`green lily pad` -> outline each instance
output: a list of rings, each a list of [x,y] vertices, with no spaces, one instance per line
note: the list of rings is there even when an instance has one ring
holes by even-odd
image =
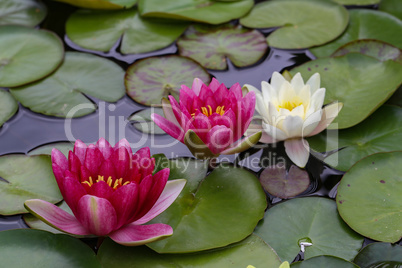
[[[385,104],[397,105],[398,106],[402,107],[402,87],[401,85],[387,101]]]
[[[383,268],[398,268],[398,266],[375,266],[381,263],[386,263],[395,262],[395,264],[402,265],[402,246],[395,244],[394,245],[387,243],[378,242],[370,244],[363,248],[355,258],[354,262],[362,268],[376,268],[374,267]]]
[[[11,94],[24,106],[36,112],[59,117],[79,117],[91,113],[96,110],[96,105],[89,99],[84,94],[92,96],[108,102],[115,102],[124,96],[124,88],[123,81],[124,73],[123,69],[114,62],[89,54],[74,52],[67,52],[63,63],[59,69],[47,78],[37,82],[10,90]]]
[[[0,25],[14,24],[28,26],[35,26],[41,22],[45,18],[47,11],[46,6],[39,2],[32,0],[2,0],[0,3]]]
[[[352,260],[362,246],[363,238],[352,230],[343,222],[336,209],[336,203],[329,199],[318,197],[302,198],[292,199],[276,205],[269,209],[266,214],[264,220],[260,222],[255,231],[262,239],[274,249],[282,260],[291,262],[296,257],[300,250],[299,242],[309,242],[314,245],[306,247],[304,255],[306,259],[321,255],[328,254],[348,260]]]
[[[383,62],[368,56],[356,53],[350,53],[343,56],[332,58],[323,58],[311,61],[297,67],[291,70],[291,74],[294,75],[299,71],[303,77],[308,77],[317,72],[321,74],[321,86],[326,88],[325,104],[338,101],[343,103],[343,107],[338,116],[334,121],[340,129],[351,127],[361,122],[385,102],[396,90],[402,82],[402,65],[390,60]]]
[[[285,49],[298,49],[321,45],[330,41],[341,35],[347,26],[349,17],[346,9],[342,6],[331,1],[313,0],[274,0],[260,3],[255,6],[250,13],[241,19],[240,22],[244,26],[252,28],[259,28],[280,27],[266,38],[269,46]]]
[[[173,235],[166,239],[148,244],[149,247],[159,253],[186,253],[222,247],[239,241],[251,234],[258,222],[262,218],[267,204],[265,194],[255,175],[243,169],[224,164],[220,165],[206,177],[205,161],[193,160],[182,161],[178,160],[170,160],[171,163],[176,161],[174,170],[168,179],[183,178],[187,179],[187,184],[178,198],[166,211],[153,220],[153,222],[163,222],[173,227],[174,231]]]
[[[401,64],[402,64],[402,50],[396,47],[384,42],[378,40],[368,39],[360,39],[348,43],[342,46],[333,53],[331,57],[341,56],[353,52],[359,53],[373,57],[381,61],[393,60]]]
[[[64,50],[62,42],[54,33],[44,30],[35,29],[16,25],[7,25],[5,26],[0,26],[0,87],[13,87],[22,85],[42,78],[46,76],[56,69],[62,61]]]
[[[270,166],[264,169],[260,175],[259,179],[264,189],[269,193],[277,197],[284,199],[290,198],[295,196],[303,192],[307,189],[310,184],[310,179],[307,171],[301,169],[294,165],[293,164],[287,173],[285,165],[277,165],[275,166]]]
[[[151,107],[153,108],[150,108],[138,111],[133,114],[128,118],[129,122],[133,125],[134,128],[143,133],[150,134],[167,134],[163,130],[156,125],[151,118],[151,114],[155,113],[164,116],[163,110],[160,108]]]
[[[104,267],[118,267],[122,268],[129,267],[197,267],[202,268],[206,267],[211,268],[234,267],[246,267],[251,264],[256,267],[277,268],[281,263],[279,258],[271,247],[263,242],[262,239],[255,235],[252,235],[244,240],[220,249],[205,251],[189,254],[159,254],[150,249],[145,246],[141,247],[125,247],[118,244],[109,239],[104,242],[98,252],[98,258]]]
[[[42,154],[51,155],[52,149],[55,148],[62,152],[67,158],[70,150],[73,151],[74,145],[74,143],[70,142],[57,142],[55,143],[51,143],[43,145],[40,146],[33,149],[28,152],[28,155],[40,155]]]
[[[148,52],[163,48],[175,41],[184,31],[189,24],[180,22],[150,19],[140,17],[136,9],[128,9],[130,10],[108,11],[84,10],[79,10],[71,15],[66,23],[66,32],[68,36],[73,42],[82,47],[88,49],[102,51],[109,51],[121,37],[120,51],[124,54],[141,53]]]
[[[206,70],[196,62],[188,58],[174,55],[166,56],[152,57],[136,61],[126,70],[125,83],[127,94],[135,101],[144,105],[150,106],[154,104],[160,105],[163,97],[166,97],[170,94],[174,96],[178,101],[180,89],[183,84],[191,87],[194,78],[200,78],[206,85],[211,80],[210,76]]]
[[[79,7],[91,9],[104,9],[111,10],[118,9],[129,8],[135,5],[137,1],[138,0],[53,0],[56,1],[65,3]]]
[[[319,256],[308,259],[308,260],[292,263],[291,268],[324,268],[322,267],[329,268],[358,268],[360,267],[350,262],[340,258],[332,256],[326,255],[321,255],[323,256]]]
[[[0,89],[0,127],[17,112],[18,108],[18,104],[16,101],[9,92]]]
[[[343,177],[338,187],[337,202],[339,214],[348,225],[357,232],[367,237],[378,241],[387,242],[398,242],[402,237],[402,215],[400,197],[400,191],[402,188],[402,152],[393,152],[391,153],[380,153],[374,154],[363,159],[356,163]]]
[[[380,3],[383,0],[335,0],[333,1],[343,5],[362,5],[360,6],[367,5],[371,5]]]
[[[24,202],[29,199],[41,199],[53,203],[61,202],[62,198],[53,173],[50,156],[40,155],[42,156],[29,156],[14,154],[8,155],[0,156],[0,184],[0,215],[11,215],[23,213],[27,213],[24,207]]]
[[[323,46],[311,49],[309,50],[317,57],[325,57],[329,56],[341,46],[352,41],[360,39],[375,39],[386,42],[398,48],[402,48],[402,35],[396,34],[402,32],[402,21],[391,15],[384,12],[374,10],[362,9],[356,9],[352,10],[349,10],[350,16],[350,20],[349,25],[343,34],[335,40]]]
[[[402,20],[402,7],[399,0],[381,0],[379,7],[379,10],[390,14],[393,15],[401,20]]]
[[[70,236],[60,234],[56,235],[45,231],[26,229],[18,229],[0,232],[0,253],[0,263],[5,267],[36,267],[51,268],[56,266],[63,267],[101,268],[101,266],[94,252],[85,244],[79,240]]]
[[[327,157],[324,161],[329,165],[339,170],[346,171],[353,166],[356,162],[369,155],[380,152],[388,152],[398,150],[402,150],[402,145],[400,142],[402,139],[402,108],[388,105],[384,105],[368,118],[358,125],[352,128],[343,130],[331,130],[319,134],[308,139],[309,144],[315,151],[324,152],[344,148]]]
[[[233,64],[238,67],[243,67],[251,65],[260,60],[265,54],[268,47],[263,34],[256,30],[251,30],[231,25],[225,25],[218,27],[213,27],[206,31],[197,31],[197,29],[190,30],[181,38],[177,42],[180,55],[189,57],[195,60],[208,69],[222,70],[227,69],[227,62],[226,57],[230,59]]]
[[[145,17],[153,17],[168,18],[203,22],[211,24],[221,24],[241,17],[248,13],[254,4],[254,0],[225,1],[203,0],[179,0],[171,1],[149,0],[140,0],[138,3],[140,14]]]

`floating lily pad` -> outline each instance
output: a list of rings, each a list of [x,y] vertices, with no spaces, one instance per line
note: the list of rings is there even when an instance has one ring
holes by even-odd
[[[339,216],[336,209],[336,203],[329,199],[318,197],[309,197],[305,198],[292,199],[276,205],[269,209],[266,214],[264,220],[260,222],[255,231],[262,239],[274,249],[282,260],[291,262],[296,257],[300,250],[299,242],[309,242],[314,245],[306,247],[304,255],[306,259],[321,255],[330,254],[334,256],[348,260],[352,260],[362,246],[363,238],[348,227]]]
[[[227,62],[226,57],[230,59],[233,64],[238,67],[243,67],[254,64],[263,57],[266,52],[268,47],[264,36],[258,30],[251,30],[231,25],[226,25],[219,27],[214,27],[207,31],[197,31],[196,29],[189,31],[181,38],[177,42],[180,55],[189,57],[195,60],[208,69],[223,70],[227,68]]]
[[[6,91],[0,89],[0,127],[17,112],[18,108],[18,104],[11,94]]]
[[[395,152],[391,153],[376,153],[361,160],[353,166],[343,177],[338,187],[337,202],[339,213],[345,222],[353,229],[357,232],[371,239],[384,242],[398,242],[402,237],[402,216],[400,196],[402,185],[402,152]]]
[[[184,31],[189,24],[180,22],[150,19],[145,19],[140,17],[136,9],[128,9],[130,10],[112,11],[79,10],[71,15],[66,23],[66,32],[68,36],[73,42],[82,47],[87,49],[103,51],[109,51],[116,42],[122,37],[120,49],[123,54],[141,53],[148,52],[163,48],[175,41]]]
[[[398,150],[402,150],[402,145],[400,141],[402,140],[402,108],[394,106],[385,105],[381,107],[373,114],[363,122],[353,128],[342,130],[331,130],[319,134],[308,139],[309,144],[315,151],[324,152],[344,148],[327,157],[324,161],[331,166],[339,170],[346,171],[353,166],[356,162],[369,155],[380,152],[388,152]]]
[[[287,173],[285,165],[277,165],[275,166],[270,166],[264,169],[260,175],[260,181],[264,189],[269,193],[277,197],[284,199],[290,198],[295,196],[305,191],[308,187],[310,183],[310,179],[307,171],[306,171],[295,166],[293,164]]]
[[[205,161],[180,159],[169,161],[175,164],[168,179],[183,178],[187,179],[187,184],[178,198],[166,211],[153,220],[153,222],[163,222],[173,227],[174,232],[172,236],[160,241],[148,244],[149,247],[159,253],[186,253],[222,247],[239,241],[251,234],[258,222],[262,218],[267,204],[265,194],[255,175],[241,168],[236,168],[229,165],[220,165],[205,178],[206,170]]]
[[[67,158],[70,150],[73,151],[74,145],[74,143],[70,142],[57,142],[55,143],[51,143],[43,145],[40,146],[33,149],[28,152],[28,155],[40,155],[42,154],[51,155],[52,149],[55,148],[62,152]]]
[[[43,4],[34,0],[2,0],[0,3],[0,25],[14,24],[28,26],[35,26],[41,22],[45,18],[47,11],[46,6]]]
[[[64,50],[62,42],[54,33],[44,30],[35,29],[22,26],[12,25],[0,26],[0,87],[13,87],[22,85],[42,78],[56,69],[62,61]]]
[[[353,52],[359,53],[373,57],[381,61],[393,60],[401,64],[402,64],[402,50],[396,47],[386,43],[378,40],[368,39],[363,39],[359,40],[356,40],[348,43],[342,46],[338,49],[332,54],[333,57],[340,56]]]
[[[124,72],[121,67],[111,61],[89,54],[74,52],[67,52],[63,63],[58,70],[48,77],[40,81],[24,86],[10,90],[13,96],[24,106],[36,112],[59,117],[79,117],[93,112],[96,108],[95,104],[83,94],[87,94],[105,101],[114,102],[123,97],[124,93],[124,87],[123,82]]]
[[[27,213],[24,207],[24,202],[29,199],[41,199],[53,203],[61,202],[62,198],[53,173],[50,156],[29,156],[13,154],[0,157],[0,185],[0,215],[11,215],[23,213]]]
[[[335,0],[333,1],[343,5],[371,5],[380,3],[383,0]]]
[[[340,258],[332,256],[326,255],[321,255],[323,256],[319,256],[308,259],[308,260],[296,262],[291,265],[291,268],[324,268],[322,267],[329,268],[358,268],[360,267],[350,262]]]
[[[79,7],[91,9],[106,9],[110,10],[117,9],[129,8],[135,5],[137,1],[138,0],[53,0],[56,1],[66,3]]]
[[[344,7],[331,1],[313,0],[274,0],[260,3],[256,5],[248,15],[240,19],[240,23],[246,27],[255,28],[261,28],[280,27],[266,38],[269,46],[285,49],[297,49],[310,47],[324,44],[338,37],[346,29],[348,22],[348,12]]]
[[[225,1],[203,0],[179,0],[171,1],[149,0],[140,0],[138,4],[141,15],[145,17],[154,17],[169,18],[202,22],[213,24],[219,24],[242,17],[250,11],[254,4],[254,0]]]
[[[65,235],[56,235],[45,231],[26,229],[18,229],[0,232],[0,253],[0,263],[5,267],[36,267],[51,268],[56,266],[63,267],[101,268],[101,266],[94,252],[86,244],[75,238]]]
[[[402,33],[402,21],[391,15],[384,12],[374,10],[362,9],[355,9],[353,10],[349,10],[350,16],[350,20],[349,25],[343,34],[335,40],[325,45],[309,50],[317,57],[325,57],[329,56],[341,46],[349,42],[360,39],[375,39],[386,42],[398,48],[402,48],[402,35],[394,33]]]
[[[361,122],[372,113],[386,101],[400,85],[402,81],[402,65],[392,61],[381,62],[374,58],[364,55],[356,53],[351,53],[340,57],[319,59],[308,62],[291,70],[291,74],[294,75],[299,71],[303,77],[308,77],[317,72],[321,74],[321,86],[326,88],[325,104],[338,101],[343,103],[343,107],[338,116],[334,121],[340,129],[351,127]]]
[[[281,263],[278,257],[271,247],[264,243],[257,235],[252,235],[244,240],[239,242],[217,250],[204,251],[190,254],[159,254],[150,249],[145,246],[141,247],[126,247],[119,245],[108,239],[104,242],[99,250],[98,255],[100,261],[104,267],[117,267],[124,268],[133,267],[133,263],[137,267],[197,267],[202,268],[206,267],[211,268],[234,267],[235,268],[242,267],[246,267],[251,264],[256,267],[277,268]]]
[[[376,268],[374,267],[383,268],[396,268],[399,266],[391,266],[389,262],[393,262],[396,264],[402,265],[402,246],[395,244],[394,245],[387,243],[378,242],[370,244],[363,248],[355,258],[354,262],[362,268]],[[387,263],[389,266],[378,266],[379,263]]]
[[[141,110],[131,115],[128,119],[135,129],[147,134],[165,134],[165,131],[164,131],[155,124],[151,118],[151,114],[155,113],[164,116],[163,109],[159,108],[152,107],[147,109]]]
[[[183,84],[191,87],[194,78],[198,77],[205,83],[209,83],[211,78],[207,71],[196,62],[188,58],[174,55],[166,56],[152,57],[137,61],[127,69],[125,79],[125,84],[128,95],[135,101],[144,105],[150,106],[154,104],[160,105],[163,97],[166,97],[170,94],[174,96],[178,101],[180,88]]]
[[[401,20],[402,20],[402,6],[399,0],[381,0],[379,7],[379,10],[383,11],[392,15],[393,15]]]

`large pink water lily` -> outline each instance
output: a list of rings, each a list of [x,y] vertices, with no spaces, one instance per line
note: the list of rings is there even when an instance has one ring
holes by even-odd
[[[168,100],[163,98],[162,102],[165,118],[157,114],[153,114],[152,118],[159,127],[174,138],[186,144],[195,157],[203,159],[216,157],[221,154],[234,154],[245,150],[256,144],[261,136],[261,132],[246,137],[242,140],[238,141],[243,135],[247,129],[251,121],[255,108],[255,92],[249,92],[243,97],[242,89],[238,83],[235,84],[228,90],[224,84],[220,84],[215,78],[207,87],[199,78],[195,78],[191,89],[183,84],[180,91],[180,105],[171,95]]]
[[[52,150],[52,167],[59,187],[65,201],[71,209],[74,216],[54,205],[43,200],[33,199],[25,202],[26,209],[51,226],[64,232],[76,235],[85,235],[108,236],[116,242],[120,244],[133,246],[145,244],[172,235],[173,231],[170,226],[162,223],[143,225],[158,215],[170,206],[177,197],[185,185],[185,180],[176,180],[168,181],[170,169],[166,168],[154,174],[155,160],[150,157],[150,151],[148,147],[138,150],[134,155],[128,142],[124,138],[113,147],[103,137],[95,144],[86,145],[78,139],[75,143],[74,152],[70,151],[68,159],[57,149]]]

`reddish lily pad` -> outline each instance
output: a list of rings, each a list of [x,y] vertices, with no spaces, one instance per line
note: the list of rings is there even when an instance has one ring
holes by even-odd
[[[17,112],[18,108],[18,104],[16,101],[9,92],[0,89],[0,127]]]
[[[160,105],[163,97],[167,97],[170,93],[178,100],[180,88],[182,84],[189,86],[191,86],[194,78],[198,77],[205,83],[209,83],[211,78],[207,71],[196,62],[188,58],[174,55],[169,56],[151,57],[137,61],[126,70],[125,83],[127,94],[135,101],[144,105],[150,106],[154,104]]]
[[[24,202],[29,199],[41,199],[53,203],[61,202],[62,198],[53,173],[50,156],[43,155],[37,156],[29,156],[14,154],[9,155],[0,156],[0,185],[0,215],[11,215],[23,213],[27,213],[24,207]]]
[[[45,18],[47,11],[46,6],[40,2],[33,0],[2,0],[0,3],[0,25],[4,25],[13,24],[28,26],[35,26],[41,22]]]
[[[129,8],[135,5],[137,1],[138,0],[53,0],[56,1],[66,3],[76,6],[84,8],[93,9],[106,9],[110,10],[119,9]]]
[[[321,255],[323,256],[319,256],[308,259],[309,260],[300,261],[293,263],[292,262],[291,268],[324,268],[322,267],[329,268],[358,268],[360,267],[350,262],[340,258],[332,256],[326,255]]]
[[[397,244],[391,245],[393,244],[387,243],[378,242],[370,244],[363,248],[355,258],[354,262],[362,268],[395,268],[402,267],[402,246]],[[391,265],[393,261],[394,266]],[[385,264],[382,266],[378,264]],[[388,266],[384,265],[388,263]],[[396,265],[399,264],[399,266]]]
[[[225,25],[218,27],[211,27],[207,30],[194,28],[187,31],[184,36],[177,41],[180,55],[189,57],[195,60],[208,69],[223,70],[227,68],[227,62],[226,58],[229,58],[234,65],[238,67],[243,67],[254,64],[263,57],[266,52],[268,47],[264,36],[258,30],[251,30],[231,25]]]
[[[126,10],[112,11],[79,10],[71,15],[66,23],[66,32],[69,38],[75,43],[83,48],[100,51],[109,51],[119,39],[122,39],[120,49],[123,54],[143,53],[161,49],[172,43],[184,32],[188,25],[187,23],[168,20],[161,20],[141,18],[135,8]]]
[[[164,114],[162,108],[152,107],[150,108],[138,111],[133,114],[128,118],[129,122],[133,125],[134,128],[143,133],[150,134],[167,134],[163,130],[156,125],[151,118],[151,115],[154,113],[164,116]]]
[[[303,169],[301,169],[294,165],[292,165],[288,172],[284,165],[277,165],[275,166],[270,166],[264,169],[260,175],[260,181],[264,189],[269,193],[277,197],[284,199],[290,198],[295,196],[305,191],[308,187],[310,183],[309,173]]]

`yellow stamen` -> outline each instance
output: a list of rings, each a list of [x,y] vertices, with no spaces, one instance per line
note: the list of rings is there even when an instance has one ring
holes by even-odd
[[[208,106],[210,115],[212,115],[212,108],[209,104]]]
[[[278,110],[282,108],[282,109],[286,109],[290,111],[291,111],[295,108],[303,104],[301,101],[296,99],[296,100],[282,102],[282,104],[280,105],[278,105]]]
[[[130,181],[126,181],[123,185],[123,178],[121,178],[114,180],[113,179],[111,176],[109,176],[106,182],[106,183],[115,190],[122,186],[126,185],[130,183]],[[94,184],[94,180],[93,181],[92,177],[89,177],[87,181],[80,182],[84,185],[86,184],[87,185],[90,187]],[[98,175],[98,179],[95,182],[96,183],[102,181],[104,181],[105,182],[104,176],[102,176]],[[113,188],[112,186],[113,184]]]
[[[214,113],[212,107],[209,105],[205,106],[207,107],[201,107],[201,110],[203,114],[209,117],[210,116]],[[225,113],[224,106],[218,106],[216,109],[215,113],[220,114],[218,115],[223,115]],[[193,117],[195,116],[195,112],[190,115]],[[194,109],[197,110],[199,109]]]
[[[112,184],[112,180],[113,181],[111,176],[109,176],[107,182],[107,183],[111,188]]]
[[[98,180],[95,182],[104,181],[104,177],[99,175],[98,176]]]
[[[85,181],[81,183],[86,184],[90,187],[93,185],[89,182],[87,181]]]

